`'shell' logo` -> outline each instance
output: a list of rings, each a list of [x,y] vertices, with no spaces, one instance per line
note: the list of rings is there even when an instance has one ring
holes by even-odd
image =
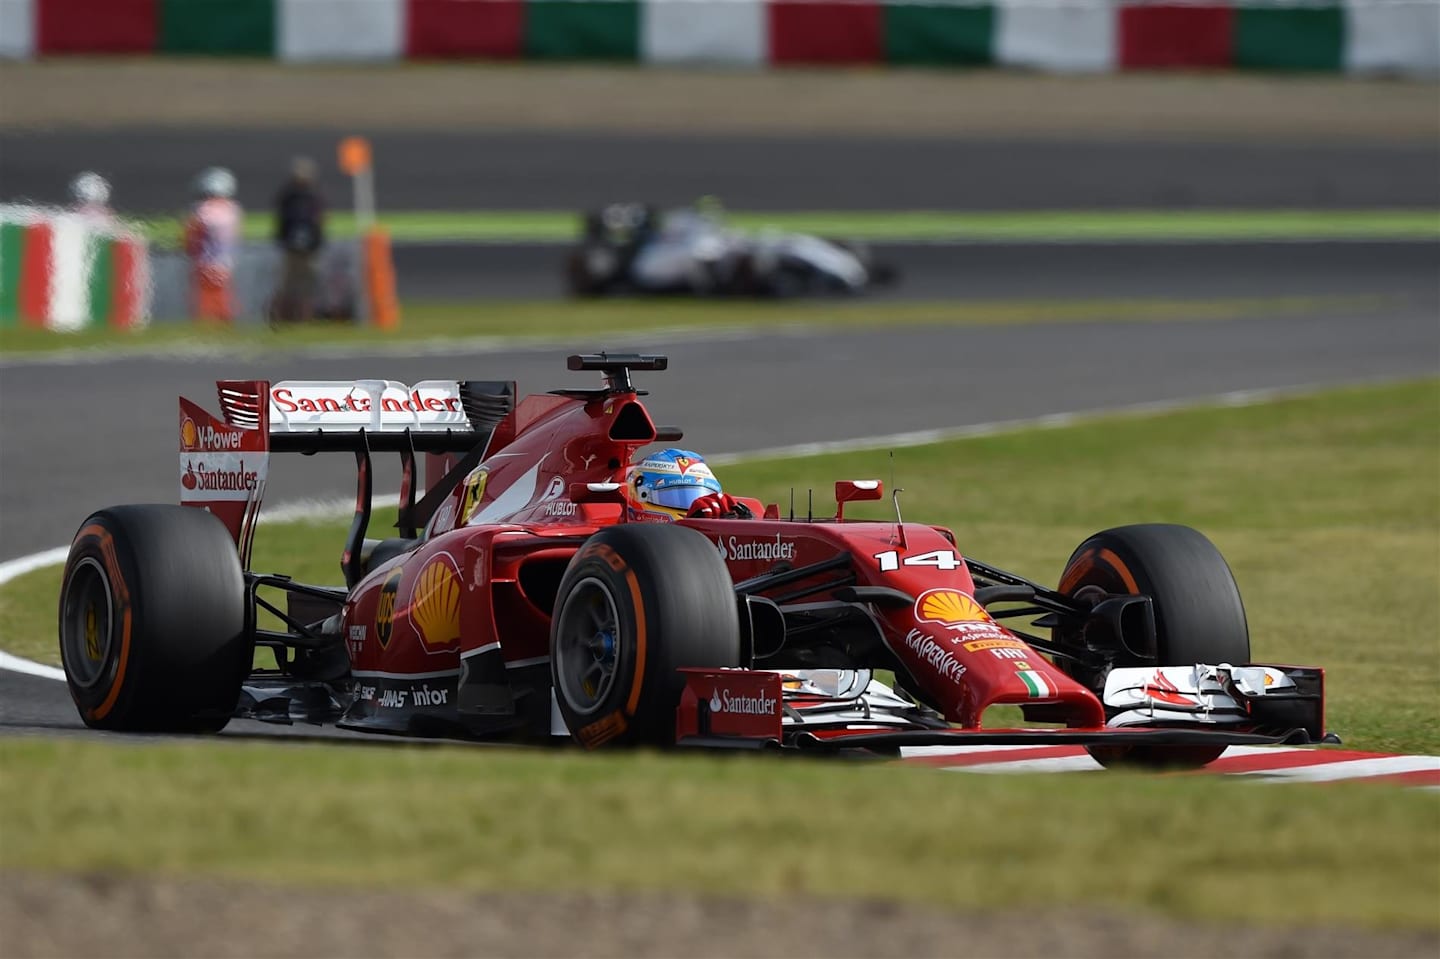
[[[193,418],[185,416],[180,425],[180,441],[182,451],[193,452],[238,451],[242,450],[244,433],[241,429],[223,427],[217,428],[212,424],[197,425]]]
[[[387,578],[380,591],[377,601],[375,620],[376,637],[382,649],[387,648],[393,632],[394,619],[396,614],[398,589],[403,571],[398,568]]]
[[[991,619],[987,612],[973,597],[953,589],[933,589],[922,594],[916,602],[915,612],[917,619],[923,622],[930,622],[952,627],[962,623],[987,622]]]
[[[460,605],[461,583],[459,573],[450,557],[442,554],[429,562],[420,572],[412,589],[411,618],[424,645],[428,648],[453,646],[460,638]]]

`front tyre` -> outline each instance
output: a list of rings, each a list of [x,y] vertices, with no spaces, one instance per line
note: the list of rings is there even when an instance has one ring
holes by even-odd
[[[708,539],[694,530],[670,524],[624,524],[605,529],[592,536],[571,560],[557,593],[550,640],[553,685],[560,712],[575,738],[590,749],[605,744],[669,744],[674,742],[675,715],[685,683],[678,670],[685,667],[718,668],[740,665],[740,637],[736,603],[729,571]]]
[[[1060,591],[1067,594],[1134,594],[1151,596],[1155,620],[1155,649],[1138,651],[1146,656],[1139,660],[1120,651],[1117,666],[1147,665],[1240,664],[1250,662],[1249,630],[1235,578],[1218,550],[1203,534],[1189,527],[1166,524],[1142,524],[1108,529],[1090,537],[1073,552],[1060,579]],[[1225,746],[1090,746],[1089,753],[1103,765],[1198,768],[1220,757]]]
[[[59,604],[59,644],[68,687],[84,722],[91,728],[127,731],[214,732],[228,724],[252,661],[253,644],[245,629],[245,585],[234,542],[219,518],[196,508],[171,505],[133,505],[108,508],[91,515],[82,525],[71,546],[64,571]]]

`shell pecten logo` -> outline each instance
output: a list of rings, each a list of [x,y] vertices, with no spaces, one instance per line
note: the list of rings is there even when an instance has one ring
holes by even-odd
[[[452,646],[458,642],[460,634],[460,605],[461,583],[459,574],[449,556],[436,556],[420,571],[413,588],[410,617],[423,644],[428,648],[442,648]]]
[[[180,425],[180,440],[182,450],[189,451],[197,450],[199,446],[198,428],[191,417],[185,416]]]
[[[950,626],[970,622],[990,622],[990,617],[983,607],[972,597],[957,590],[941,588],[927,591],[920,596],[916,603],[916,617],[923,622],[930,622]]]

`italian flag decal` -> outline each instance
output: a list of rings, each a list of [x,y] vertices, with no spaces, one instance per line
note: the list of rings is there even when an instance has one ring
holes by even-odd
[[[1020,670],[1017,674],[1027,688],[1030,698],[1044,698],[1056,695],[1057,690],[1049,683],[1041,673],[1033,670]]]

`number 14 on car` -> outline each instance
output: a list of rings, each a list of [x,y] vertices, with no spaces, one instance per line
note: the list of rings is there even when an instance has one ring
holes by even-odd
[[[937,550],[906,556],[902,559],[898,551],[888,550],[873,555],[881,572],[894,572],[902,566],[925,566],[947,571],[957,569],[965,564],[953,550]]]

